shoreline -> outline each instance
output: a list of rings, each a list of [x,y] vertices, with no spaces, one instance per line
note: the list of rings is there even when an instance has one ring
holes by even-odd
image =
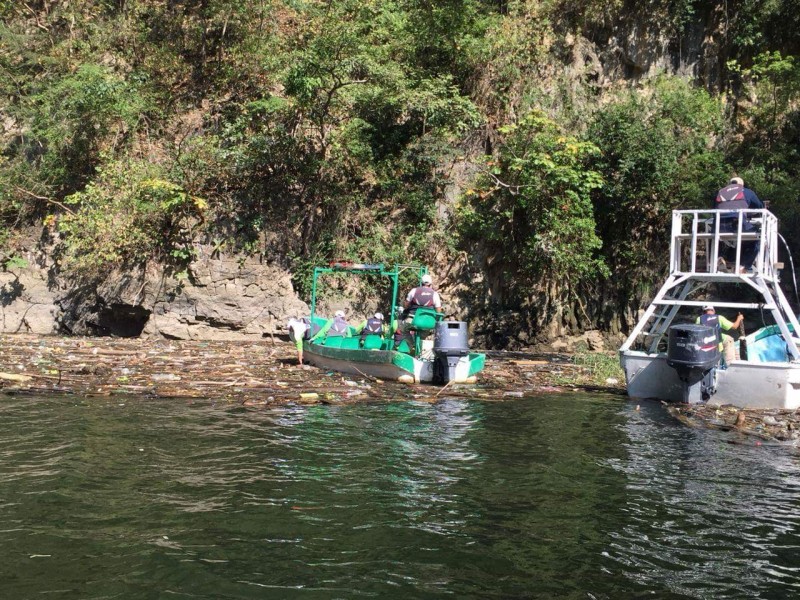
[[[251,407],[291,404],[341,404],[376,401],[417,401],[432,402],[457,397],[491,401],[506,401],[544,394],[581,392],[617,395],[626,402],[637,403],[647,401],[626,396],[624,382],[613,378],[597,383],[598,374],[578,360],[578,355],[532,353],[516,351],[487,351],[487,365],[477,383],[439,386],[393,382],[324,371],[313,366],[296,364],[294,347],[290,342],[271,338],[255,341],[194,341],[129,338],[42,336],[30,334],[0,334],[0,395],[58,395],[87,397],[136,396],[146,399],[210,399]],[[757,444],[800,445],[800,411],[769,409],[744,409],[712,402],[694,405],[664,404],[667,411],[684,426],[734,432]]]
[[[476,384],[455,384],[444,386],[412,385],[323,371],[315,367],[296,364],[294,346],[287,341],[269,338],[257,341],[194,341],[130,338],[44,336],[28,334],[1,334],[0,339],[0,394],[62,394],[87,396],[138,395],[147,398],[222,398],[248,406],[288,403],[341,403],[386,399],[435,401],[440,398],[459,396],[498,401],[529,395],[580,390],[621,395],[625,390],[617,385],[601,386],[586,381],[587,368],[573,363],[569,355],[493,351],[487,352],[487,365]]]

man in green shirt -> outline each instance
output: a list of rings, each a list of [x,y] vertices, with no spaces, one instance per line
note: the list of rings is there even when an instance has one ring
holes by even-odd
[[[384,321],[384,317],[382,313],[376,312],[373,316],[363,321],[354,328],[354,335],[360,334],[361,340],[361,346],[375,348],[379,348],[382,341],[387,331],[386,325]]]
[[[723,353],[724,358],[726,365],[730,365],[735,358],[735,351],[733,338],[721,332],[733,329],[737,329],[743,321],[743,316],[740,312],[733,323],[723,316],[716,314],[714,306],[709,304],[702,307],[703,314],[695,320],[697,324],[709,326],[714,328],[720,341],[720,349]]]

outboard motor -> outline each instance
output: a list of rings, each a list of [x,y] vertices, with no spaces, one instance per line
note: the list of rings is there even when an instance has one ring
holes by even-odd
[[[452,321],[443,321],[436,324],[433,349],[434,355],[434,382],[439,383],[446,383],[455,378],[456,368],[461,358],[469,354],[467,326],[466,322]]]
[[[716,367],[720,360],[719,341],[715,329],[704,325],[684,324],[670,326],[668,343],[667,364],[676,370],[683,384],[683,402],[690,403],[697,403],[708,399],[715,391],[715,375]]]

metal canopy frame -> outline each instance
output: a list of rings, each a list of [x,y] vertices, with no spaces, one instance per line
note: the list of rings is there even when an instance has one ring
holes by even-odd
[[[327,274],[337,274],[370,275],[388,278],[392,281],[391,319],[393,319],[397,304],[400,274],[407,271],[416,271],[418,279],[429,272],[427,266],[412,264],[395,264],[391,269],[387,269],[383,263],[376,264],[354,263],[347,261],[333,261],[326,267],[314,267],[311,297],[311,320],[313,321],[315,315],[318,281],[321,276]]]
[[[730,211],[710,210],[677,210],[672,213],[669,275],[620,349],[624,351],[630,350],[641,336],[648,355],[656,353],[660,344],[681,307],[700,307],[712,301],[715,306],[727,308],[768,310],[786,340],[800,341],[791,333],[790,324],[796,334],[800,336],[800,325],[779,285],[778,240],[777,218],[766,209],[748,209],[736,212],[734,217]],[[723,285],[749,285],[764,299],[761,303],[732,302],[711,300],[686,300],[693,294],[712,283]],[[754,272],[740,273],[743,243],[751,243],[760,242],[759,252],[754,263]],[[735,259],[732,273],[722,269],[719,261],[721,245],[735,248]],[[735,231],[720,231],[720,216],[737,219]],[[800,354],[796,343],[787,343],[793,361],[800,361]],[[747,220],[761,227],[748,231],[744,225]]]

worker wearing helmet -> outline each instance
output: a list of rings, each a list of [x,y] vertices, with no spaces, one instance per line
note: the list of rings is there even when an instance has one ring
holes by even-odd
[[[435,309],[439,314],[443,310],[440,296],[432,287],[433,282],[432,277],[428,274],[423,274],[420,280],[420,285],[409,291],[404,302],[404,309],[399,318],[399,323],[392,325],[395,332],[394,345],[398,348],[405,338],[410,344],[413,340],[411,324],[414,322],[414,314],[416,310],[423,307]]]
[[[386,332],[386,328],[383,314],[377,311],[373,316],[363,321],[359,325],[355,327],[354,334],[361,334],[362,343],[367,337],[375,335],[379,336],[383,338]]]
[[[350,328],[345,316],[345,312],[342,310],[337,310],[333,319],[329,319],[317,333],[311,338],[310,342],[315,342],[321,338],[336,337],[351,337]]]
[[[430,307],[435,308],[438,312],[442,312],[442,305],[440,295],[432,288],[432,277],[428,274],[424,274],[421,278],[421,285],[412,289],[408,294],[404,302],[404,318],[410,315],[413,315],[417,308],[422,307]]]
[[[735,321],[731,322],[726,318],[715,313],[715,309],[713,305],[708,304],[702,307],[703,314],[696,319],[696,323],[706,326],[713,327],[720,342],[719,346],[723,354],[726,365],[730,365],[735,358],[735,353],[734,342],[732,337],[721,332],[739,328],[743,320],[743,316],[740,312]]]

